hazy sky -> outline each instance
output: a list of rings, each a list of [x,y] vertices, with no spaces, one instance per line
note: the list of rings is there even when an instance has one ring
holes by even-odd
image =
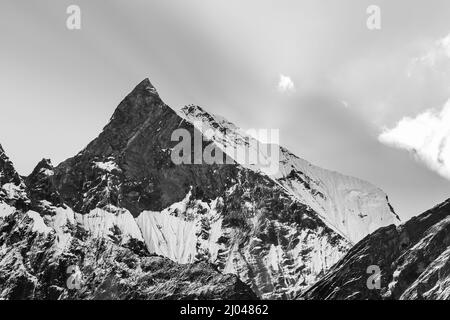
[[[149,77],[165,102],[175,108],[196,103],[211,112],[220,114],[244,128],[280,128],[281,143],[298,155],[320,166],[365,179],[380,187],[387,193],[400,216],[404,218],[417,214],[450,197],[450,176],[446,161],[450,159],[450,149],[446,147],[450,124],[450,106],[444,107],[450,95],[450,1],[372,0],[310,0],[208,0],[47,1],[0,0],[0,142],[22,175],[28,174],[42,157],[49,157],[56,164],[75,154],[99,133],[123,97],[145,77]],[[71,3],[81,7],[81,30],[70,31],[66,27],[66,9]],[[381,30],[368,30],[366,8],[373,4],[381,7]]]

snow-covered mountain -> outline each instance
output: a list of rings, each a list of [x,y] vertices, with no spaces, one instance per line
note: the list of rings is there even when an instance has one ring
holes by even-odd
[[[254,297],[278,299],[295,297],[306,290],[350,249],[352,243],[378,227],[394,222],[395,216],[383,192],[365,182],[315,167],[280,147],[280,171],[275,173],[263,166],[244,162],[229,153],[224,164],[211,164],[202,159],[194,164],[174,164],[171,156],[178,142],[171,138],[176,129],[183,129],[192,137],[201,136],[201,152],[213,145],[226,150],[226,145],[239,149],[253,148],[254,144],[242,131],[224,119],[209,115],[201,109],[189,107],[179,114],[163,102],[149,80],[145,79],[121,102],[100,135],[75,156],[54,167],[49,160],[41,161],[30,176],[23,179],[15,172],[7,157],[0,158],[2,186],[0,228],[17,231],[24,242],[6,231],[0,240],[0,283],[14,283],[15,276],[26,279],[25,283],[13,287],[24,292],[11,294],[11,286],[0,287],[0,292],[7,289],[5,297],[20,295],[31,297],[27,288],[32,288],[41,297],[82,297],[65,289],[62,281],[66,271],[56,265],[76,264],[89,276],[101,274],[99,281],[92,278],[84,297],[97,297],[111,289],[116,298],[142,297],[147,298],[190,297],[221,298]],[[186,278],[179,277],[180,264],[185,264],[192,282],[181,289]],[[154,274],[156,265],[173,270],[165,274]],[[193,139],[190,150],[191,159],[195,159],[197,147]],[[157,277],[155,282],[139,284],[145,276]],[[199,120],[215,129],[211,131],[197,126]],[[27,270],[25,274],[10,274],[15,267]],[[196,278],[198,265],[206,270]],[[54,282],[45,277],[49,274],[56,274]],[[257,151],[268,157],[267,153],[257,146]],[[34,253],[25,257],[21,255],[28,250]],[[166,289],[157,294],[158,287]],[[99,270],[91,270],[94,263]],[[205,292],[199,289],[203,284]]]
[[[181,109],[181,114],[216,143],[227,154],[241,164],[255,171],[264,173],[282,186],[300,201],[310,207],[316,212],[333,228],[355,243],[380,227],[399,223],[399,218],[388,201],[387,195],[380,189],[365,181],[318,167],[296,156],[281,146],[276,146],[279,162],[278,170],[274,172],[266,170],[269,168],[253,163],[249,163],[247,158],[238,155],[253,153],[264,159],[271,158],[271,147],[253,137],[248,130],[243,130],[222,117],[209,114],[200,107],[191,105]]]

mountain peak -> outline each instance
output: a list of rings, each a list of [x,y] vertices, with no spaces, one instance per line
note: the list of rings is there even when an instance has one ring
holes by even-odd
[[[46,158],[43,158],[37,165],[35,169],[36,171],[36,168],[40,168],[38,169],[44,168],[49,169],[53,169],[53,166],[51,160]]]
[[[140,82],[133,90],[131,93],[131,94],[143,91],[147,91],[153,94],[158,95],[156,88],[153,86],[149,79],[150,78],[146,78]]]
[[[6,154],[0,143],[0,188],[1,188],[3,184],[10,183],[12,183],[16,185],[20,185],[22,180],[21,179],[19,175],[15,169],[12,163]]]
[[[0,203],[5,202],[10,205],[15,206],[19,209],[26,209],[29,201],[28,200],[25,191],[25,187],[22,179],[15,169],[13,164],[5,153],[1,145],[0,146]]]
[[[116,109],[107,127],[111,124],[118,124],[114,122],[121,122],[125,116],[126,119],[131,118],[138,121],[145,121],[147,117],[153,113],[158,109],[160,109],[165,105],[161,99],[155,87],[151,83],[149,79],[145,78],[123,99]]]
[[[54,168],[50,159],[43,158],[36,166],[31,174],[25,180],[27,189],[27,193],[31,201],[31,208],[37,212],[50,213],[49,206],[63,206],[63,202],[59,193],[52,180],[54,175]]]
[[[117,119],[122,120],[123,113],[125,113],[130,117],[137,118],[143,120],[145,120],[147,116],[153,112],[156,106],[164,105],[155,87],[150,82],[149,78],[145,78],[123,99],[116,109],[111,119],[110,124]]]
[[[53,165],[50,159],[43,158],[35,167],[32,172],[26,179],[28,180],[33,177],[40,175],[44,175],[49,176],[53,175],[54,166]]]
[[[176,113],[162,101],[157,91],[148,78],[145,78],[122,100],[115,110],[109,122],[104,128],[101,134],[93,141],[81,152],[87,152],[93,154],[110,155],[121,151],[126,147],[128,143],[142,128],[146,121],[160,117],[163,113]]]

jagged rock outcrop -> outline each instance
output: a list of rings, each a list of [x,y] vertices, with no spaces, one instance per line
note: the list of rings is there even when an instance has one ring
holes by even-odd
[[[31,209],[42,213],[43,214],[50,214],[52,210],[52,207],[65,207],[61,196],[53,183],[54,167],[49,159],[43,159],[38,164],[30,175],[25,180],[27,194],[31,201]]]
[[[397,227],[392,225],[378,230],[365,238],[353,247],[343,259],[338,263],[319,281],[301,297],[307,299],[450,299],[450,200],[447,201],[437,206]],[[378,280],[379,286],[374,285]],[[380,274],[374,274],[378,270]]]
[[[3,211],[7,211],[9,206],[14,206],[22,208],[26,208],[29,204],[29,200],[26,195],[25,189],[25,185],[22,179],[15,169],[12,163],[6,155],[1,145],[0,146],[0,218]]]

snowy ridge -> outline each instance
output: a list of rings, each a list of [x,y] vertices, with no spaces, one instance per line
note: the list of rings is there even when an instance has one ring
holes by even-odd
[[[398,224],[399,220],[388,201],[385,193],[368,182],[315,166],[307,161],[296,156],[283,147],[278,147],[279,155],[279,168],[276,173],[270,172],[263,166],[243,161],[235,155],[250,153],[257,154],[263,163],[268,161],[273,149],[268,148],[268,145],[260,142],[222,117],[209,114],[201,108],[196,106],[186,106],[181,111],[181,115],[193,124],[209,138],[215,142],[221,150],[245,167],[265,174],[284,187],[290,194],[316,211],[329,226],[355,243],[380,227],[392,224]],[[230,150],[239,150],[231,153]]]
[[[354,243],[381,227],[399,223],[398,217],[392,210],[385,193],[380,189],[367,182],[360,179],[344,175],[315,166],[304,160],[295,156],[285,149],[281,147],[280,166],[280,175],[277,180],[293,194],[306,203],[314,210],[323,216],[343,233]]]
[[[112,206],[110,206],[104,209],[96,208],[90,211],[90,213],[82,215],[82,214],[75,213],[75,220],[79,223],[95,237],[120,236],[122,243],[126,243],[129,239],[133,238],[139,240],[143,240],[141,232],[134,218],[128,210],[116,208]]]

